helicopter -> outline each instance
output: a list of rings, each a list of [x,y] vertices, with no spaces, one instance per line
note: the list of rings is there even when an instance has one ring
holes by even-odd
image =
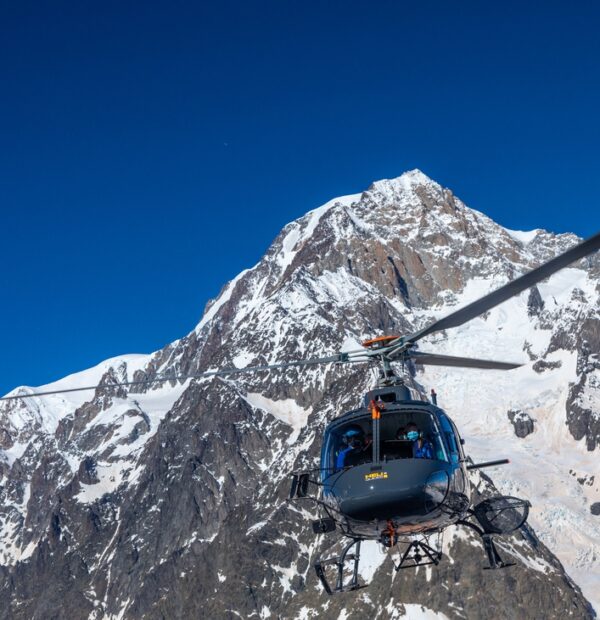
[[[379,366],[379,377],[374,388],[365,394],[361,406],[330,421],[324,430],[319,468],[292,473],[288,502],[312,501],[321,512],[321,517],[312,521],[312,530],[317,535],[339,530],[347,541],[338,556],[315,560],[313,567],[327,594],[361,589],[358,577],[361,542],[373,539],[389,550],[401,542],[406,545],[395,570],[439,563],[443,553],[429,544],[429,536],[455,525],[468,527],[481,537],[491,570],[512,565],[503,561],[494,542],[493,536],[508,534],[523,526],[529,514],[530,502],[512,496],[495,496],[473,504],[469,471],[509,463],[505,458],[476,464],[466,456],[458,429],[445,411],[438,406],[435,391],[427,401],[406,385],[403,376],[396,375],[392,363],[504,370],[519,368],[519,363],[451,356],[417,350],[417,343],[431,334],[460,326],[531,287],[568,265],[600,249],[600,232],[581,243],[490,293],[410,334],[380,336],[363,342],[361,349],[339,352],[329,356],[242,368],[226,368],[194,374],[159,374],[154,377],[113,384],[124,387],[213,376],[227,376],[294,367],[364,363]],[[96,389],[97,385],[4,396],[0,400],[11,400]],[[327,574],[333,568],[336,584],[331,586]],[[345,576],[349,567],[350,579]]]

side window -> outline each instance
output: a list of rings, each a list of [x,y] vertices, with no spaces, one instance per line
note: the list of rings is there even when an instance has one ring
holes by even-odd
[[[453,429],[455,438],[457,443],[458,443],[458,451],[461,459],[464,459],[464,450],[462,446],[460,436],[457,428],[455,424],[451,421],[450,420]]]
[[[444,447],[444,443],[440,434],[436,428],[429,436],[428,434],[428,439],[430,439],[434,448],[434,452],[436,460],[445,461],[449,461],[446,455],[446,451]]]
[[[322,450],[321,457],[321,480],[323,482],[333,473],[336,453],[336,448],[339,441],[334,433],[332,432],[327,434]]]
[[[443,437],[443,431],[435,416],[428,414],[427,421],[422,423],[422,431],[425,439],[431,443],[433,448],[433,458],[437,460],[448,462],[449,460]]]
[[[439,417],[443,433],[450,455],[450,461],[453,463],[457,463],[460,459],[460,455],[457,443],[457,438],[453,426],[448,417],[444,414],[439,414]]]

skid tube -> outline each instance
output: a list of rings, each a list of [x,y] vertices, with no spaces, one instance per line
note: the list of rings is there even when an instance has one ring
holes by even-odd
[[[331,558],[324,560],[317,560],[314,564],[315,571],[325,590],[330,595],[336,593],[356,590],[364,586],[359,585],[358,576],[358,572],[360,557],[360,550],[361,542],[365,539],[359,538],[353,538],[343,549],[338,557]],[[335,588],[332,589],[325,572],[325,567],[334,564],[337,571]],[[344,569],[346,562],[353,562],[352,569],[352,576],[349,583],[344,584]],[[356,544],[356,548],[354,553],[348,553]]]
[[[471,522],[464,520],[458,520],[455,525],[461,525],[466,526],[475,531],[480,537],[483,543],[485,552],[486,552],[489,565],[484,567],[484,569],[493,570],[510,567],[515,565],[515,562],[504,562],[498,551],[491,534],[486,532],[481,528]]]

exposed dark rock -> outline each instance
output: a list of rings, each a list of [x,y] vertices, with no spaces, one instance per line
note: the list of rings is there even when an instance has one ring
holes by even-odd
[[[534,420],[529,415],[529,414],[521,410],[516,410],[512,409],[507,412],[508,417],[514,428],[515,434],[517,437],[524,438],[534,432]]]
[[[0,448],[5,449],[9,449],[13,444],[12,438],[9,430],[4,428],[0,428]]]
[[[584,395],[591,392],[600,396],[600,382],[598,378],[598,373],[584,373],[579,376],[579,381],[571,385],[566,403],[566,419],[569,430],[574,438],[578,440],[585,438],[587,449],[591,451],[600,444],[600,415],[590,406],[586,404],[589,400]]]
[[[595,502],[590,506],[590,510],[593,515],[595,515],[600,516],[600,502]]]
[[[537,360],[532,367],[535,372],[540,373],[544,372],[547,370],[551,370],[559,368],[562,366],[562,361],[557,361],[551,362],[544,360]]]
[[[595,480],[595,476],[587,474],[579,475],[578,476],[577,472],[571,469],[569,472],[573,477],[575,477],[578,483],[583,486],[593,486]]]
[[[99,481],[97,474],[96,464],[96,460],[92,457],[86,456],[81,462],[78,470],[79,480],[85,484],[89,485],[98,483]]]
[[[528,308],[528,316],[538,316],[544,308],[544,303],[540,294],[539,290],[537,286],[533,286],[530,290],[527,306]]]
[[[530,360],[530,361],[534,361],[538,359],[538,356],[532,352],[532,344],[526,341],[525,342],[523,346],[523,349],[527,354]]]

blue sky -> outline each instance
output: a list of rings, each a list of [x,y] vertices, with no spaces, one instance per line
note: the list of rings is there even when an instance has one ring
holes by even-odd
[[[20,2],[0,5],[1,96],[0,101],[0,204],[2,213],[0,335],[0,393],[22,384],[39,385],[121,353],[152,351],[193,329],[207,300],[242,269],[255,264],[283,225],[336,195],[359,192],[375,179],[395,176],[416,167],[456,192],[466,203],[514,229],[544,228],[588,236],[600,228],[597,189],[599,165],[600,55],[599,4],[591,2],[514,3],[448,2],[277,2]]]

